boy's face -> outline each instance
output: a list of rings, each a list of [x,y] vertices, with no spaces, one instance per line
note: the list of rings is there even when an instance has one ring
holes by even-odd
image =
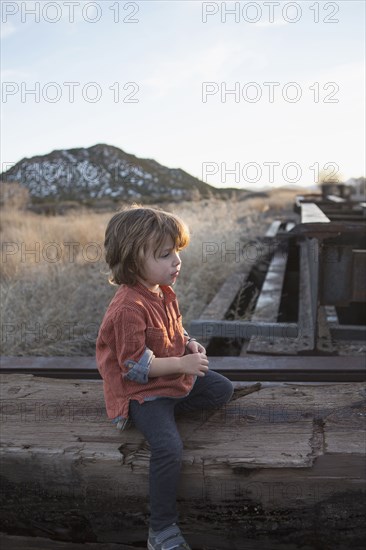
[[[149,289],[156,292],[159,285],[173,285],[176,281],[180,271],[181,263],[179,252],[175,249],[173,241],[169,236],[163,243],[161,248],[157,253],[155,258],[152,246],[149,247],[144,264],[144,276],[140,280]]]

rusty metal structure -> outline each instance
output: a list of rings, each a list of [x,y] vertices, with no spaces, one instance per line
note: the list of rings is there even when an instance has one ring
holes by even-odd
[[[228,342],[237,344],[237,356],[249,358],[251,354],[278,356],[308,356],[317,357],[317,364],[322,356],[346,355],[347,348],[362,347],[366,335],[366,204],[338,195],[328,195],[325,187],[322,194],[297,196],[294,208],[298,220],[274,220],[262,241],[263,249],[262,264],[267,263],[267,270],[260,285],[259,293],[254,305],[245,297],[245,293],[250,291],[250,279],[257,266],[246,266],[230,275],[212,301],[201,314],[200,318],[192,321],[190,333],[205,342],[211,354],[226,355],[225,346]],[[365,358],[349,353],[344,363],[350,368],[357,363],[361,378],[365,376]],[[237,311],[238,300],[242,301],[241,316],[230,317],[230,310],[235,302]]]
[[[234,381],[300,381],[305,382],[366,381],[366,360],[362,350],[366,350],[366,202],[352,201],[345,187],[337,186],[338,195],[332,194],[335,188],[323,186],[323,194],[297,196],[294,206],[294,220],[274,220],[260,242],[259,257],[255,264],[245,264],[231,273],[199,318],[191,322],[190,334],[205,344],[210,358],[210,368],[222,373]],[[82,379],[100,379],[94,357],[2,357],[0,371],[4,373],[26,373],[47,377]],[[253,300],[253,287],[258,293]]]

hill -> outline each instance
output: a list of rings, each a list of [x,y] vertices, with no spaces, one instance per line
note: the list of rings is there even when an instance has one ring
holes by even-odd
[[[53,151],[45,155],[22,159],[1,175],[2,182],[10,183],[17,182],[28,189],[32,202],[57,201],[82,201],[98,199],[149,201],[174,200],[191,200],[216,196],[222,196],[222,190],[217,189],[192,176],[183,170],[168,168],[151,159],[141,159],[118,148],[104,144],[98,144],[92,147]]]

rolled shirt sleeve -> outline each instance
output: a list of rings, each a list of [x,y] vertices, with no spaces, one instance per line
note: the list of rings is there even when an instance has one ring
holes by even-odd
[[[148,376],[151,363],[155,356],[153,352],[146,346],[146,322],[143,315],[139,315],[136,311],[132,311],[127,309],[122,309],[116,316],[114,323],[116,352],[118,363],[122,371],[122,375],[124,379],[144,384],[148,383]]]
[[[144,352],[139,361],[134,361],[130,359],[125,361],[125,365],[129,368],[128,372],[123,375],[123,377],[129,380],[145,384],[148,382],[148,376],[150,368],[151,363],[154,357],[155,357],[153,353],[150,349],[146,347]]]

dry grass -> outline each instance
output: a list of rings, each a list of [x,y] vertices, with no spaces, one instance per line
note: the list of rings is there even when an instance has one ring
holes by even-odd
[[[8,209],[3,211],[1,221],[2,260],[1,265],[2,341],[1,353],[7,355],[93,355],[96,335],[105,310],[116,289],[107,282],[107,267],[102,256],[102,246],[105,228],[112,213],[96,213],[81,210],[77,213],[50,217]],[[274,216],[286,216],[285,205],[291,212],[294,193],[275,192],[270,198],[255,198],[244,201],[223,201],[215,200],[176,204],[164,204],[163,208],[179,214],[188,224],[191,230],[192,238],[189,248],[182,253],[183,268],[175,289],[178,295],[185,325],[188,329],[190,320],[198,316],[232,269],[247,260],[239,253],[244,244],[258,235],[262,235]]]

